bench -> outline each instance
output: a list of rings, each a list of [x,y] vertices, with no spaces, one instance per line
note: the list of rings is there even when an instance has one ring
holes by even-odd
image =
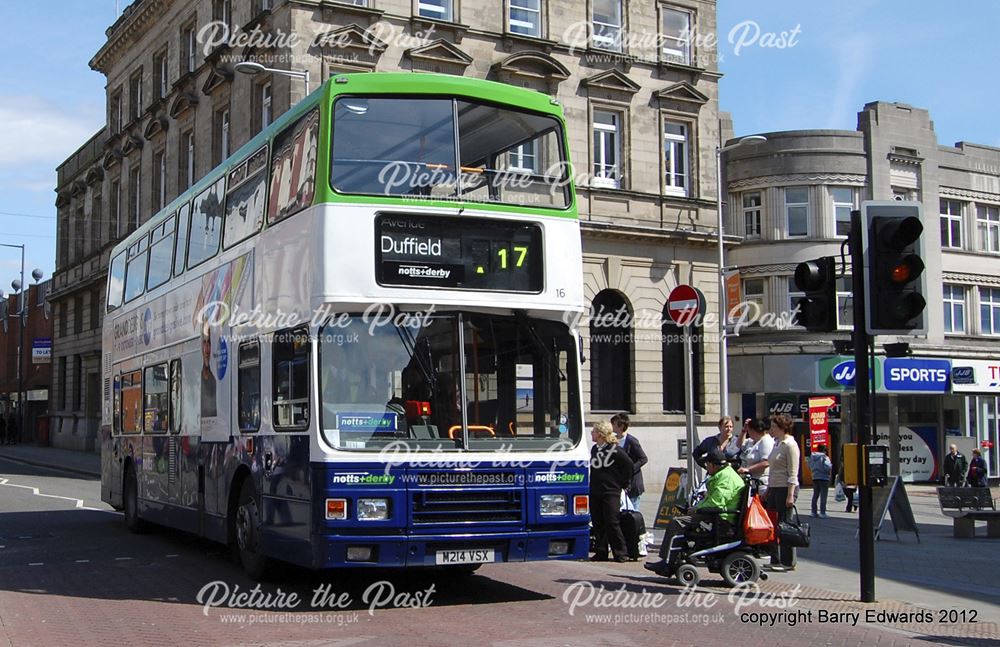
[[[983,520],[987,521],[987,537],[994,538],[1000,538],[1000,511],[997,511],[989,488],[967,487],[938,487],[937,491],[941,512],[946,516],[953,518],[953,532],[955,538],[975,538],[975,521]]]

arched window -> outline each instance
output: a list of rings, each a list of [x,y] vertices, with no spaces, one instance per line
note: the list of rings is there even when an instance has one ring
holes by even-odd
[[[590,376],[591,394],[590,409],[600,411],[632,411],[632,314],[628,303],[621,294],[613,290],[602,290],[593,300],[593,317],[590,323]]]
[[[661,332],[662,339],[663,410],[673,412],[684,412],[686,397],[684,363],[684,328],[673,323],[664,308]],[[694,394],[694,411],[704,412],[704,399],[702,388],[703,327],[699,326],[692,326],[692,366]]]

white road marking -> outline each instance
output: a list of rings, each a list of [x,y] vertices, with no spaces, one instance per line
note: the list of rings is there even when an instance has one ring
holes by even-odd
[[[30,563],[27,565],[32,566],[41,566],[45,564],[40,562],[36,562],[34,563]]]
[[[124,561],[131,560],[134,558],[130,557],[117,557],[116,556],[115,561]]]
[[[176,558],[180,556],[177,554],[169,554],[164,557],[169,558]],[[2,548],[1,546],[0,548]]]
[[[75,560],[75,563],[88,563],[91,561],[88,559],[82,559],[78,560]]]
[[[0,485],[10,487],[30,490],[33,495],[46,498],[60,499],[73,502],[76,508],[91,511],[97,511],[115,514],[120,514],[119,512],[86,506],[84,500],[75,498],[42,493],[37,487],[21,485],[9,482],[8,478],[0,478]]]

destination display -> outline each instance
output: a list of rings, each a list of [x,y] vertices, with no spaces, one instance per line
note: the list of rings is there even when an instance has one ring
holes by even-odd
[[[539,225],[477,218],[426,217],[394,214],[376,218],[376,278],[380,285],[429,287],[538,293],[543,286],[542,235]]]

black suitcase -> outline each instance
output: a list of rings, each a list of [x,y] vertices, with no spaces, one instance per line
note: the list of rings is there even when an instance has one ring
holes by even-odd
[[[643,515],[637,511],[622,510],[619,517],[620,525],[625,541],[629,558],[634,559],[639,559],[639,543],[640,537],[646,533]]]

